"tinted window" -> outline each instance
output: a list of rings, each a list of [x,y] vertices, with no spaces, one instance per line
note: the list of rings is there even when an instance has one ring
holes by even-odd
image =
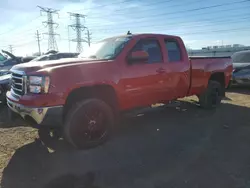
[[[168,58],[169,62],[177,62],[181,61],[181,51],[177,42],[178,41],[169,40],[165,40],[165,43],[168,54]]]
[[[69,58],[69,55],[67,54],[57,54],[57,59],[65,58]]]
[[[13,59],[9,59],[3,62],[4,66],[10,66],[18,64],[17,63],[17,61]]]
[[[155,39],[148,39],[144,40],[140,40],[136,45],[133,50],[133,51],[137,51],[141,50],[146,51],[149,55],[149,63],[157,63],[162,62],[162,55],[160,46],[157,40]]]
[[[57,60],[58,58],[58,56],[56,55],[50,55],[49,58],[49,60]]]
[[[72,58],[74,56],[70,53],[63,53],[65,54],[61,54],[60,53],[59,58]]]

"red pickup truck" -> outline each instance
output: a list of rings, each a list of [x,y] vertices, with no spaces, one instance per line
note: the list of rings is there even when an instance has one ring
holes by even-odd
[[[110,134],[113,127],[121,112],[138,107],[145,107],[157,103],[167,103],[172,100],[187,96],[196,95],[199,99],[200,106],[206,108],[214,108],[220,103],[230,80],[232,72],[232,63],[229,57],[212,58],[206,57],[195,57],[189,58],[183,42],[180,37],[167,35],[155,34],[129,34],[105,39],[93,45],[89,50],[82,54],[80,58],[28,63],[17,65],[11,69],[12,75],[12,84],[11,89],[7,94],[7,103],[10,109],[16,113],[20,114],[25,120],[33,121],[38,127],[59,127],[63,131],[65,139],[78,148],[92,147],[104,142]]]

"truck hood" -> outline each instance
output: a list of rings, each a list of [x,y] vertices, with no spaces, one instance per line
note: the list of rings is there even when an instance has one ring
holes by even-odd
[[[37,61],[25,63],[20,64],[15,66],[11,68],[11,71],[15,70],[20,71],[22,71],[26,73],[39,71],[39,70],[47,68],[59,67],[64,66],[73,66],[79,64],[84,64],[97,63],[101,63],[109,61],[107,60],[102,60],[78,58],[66,58],[64,59],[57,60],[43,61]]]

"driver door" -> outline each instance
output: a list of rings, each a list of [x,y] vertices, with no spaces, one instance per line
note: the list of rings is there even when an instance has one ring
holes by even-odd
[[[149,57],[148,61],[139,62],[141,61],[135,61],[131,64],[127,63],[122,72],[122,77],[121,81],[124,88],[125,93],[126,97],[125,108],[131,108],[150,105],[159,102],[163,97],[164,99],[165,91],[166,87],[164,85],[165,81],[164,80],[164,73],[165,75],[164,66],[165,64],[163,58],[162,49],[160,45],[159,40],[155,38],[147,38],[139,40],[132,50],[129,55],[133,52],[138,51],[144,51],[148,53]]]

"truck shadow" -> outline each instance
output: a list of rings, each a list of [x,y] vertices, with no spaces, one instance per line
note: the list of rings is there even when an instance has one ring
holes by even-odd
[[[31,187],[52,188],[77,187],[81,188],[112,187],[193,187],[197,185],[201,187],[236,187],[247,181],[249,176],[250,170],[247,166],[250,162],[250,128],[249,124],[250,120],[250,109],[248,108],[229,104],[223,104],[218,109],[211,111],[207,111],[197,108],[196,103],[182,102],[180,106],[172,107],[160,107],[152,109],[145,109],[139,113],[131,114],[125,118],[116,135],[112,140],[101,146],[90,150],[78,151],[64,147],[60,141],[54,145],[54,151],[50,151],[42,141],[37,139],[32,143],[23,146],[17,149],[4,170],[1,185],[4,188],[24,188]]]
[[[20,116],[16,115],[14,116],[14,120],[11,120],[9,117],[8,106],[3,104],[0,104],[0,128],[9,128],[21,126],[29,126],[26,123]]]
[[[230,88],[226,91],[229,93],[237,93],[250,95],[250,89],[248,85],[248,87],[244,86],[245,87],[241,86],[234,86]]]

